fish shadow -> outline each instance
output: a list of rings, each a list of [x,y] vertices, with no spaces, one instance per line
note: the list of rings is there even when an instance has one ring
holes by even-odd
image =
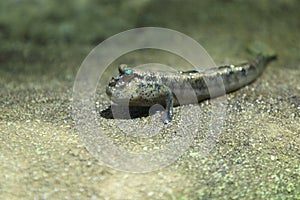
[[[100,112],[100,116],[107,119],[132,119],[144,117],[147,117],[151,115],[149,112],[150,107],[129,106],[128,106],[114,105],[113,106],[109,106],[109,107],[101,111]]]

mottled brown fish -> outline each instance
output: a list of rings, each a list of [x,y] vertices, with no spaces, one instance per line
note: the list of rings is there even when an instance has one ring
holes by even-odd
[[[217,97],[238,89],[254,81],[263,71],[268,63],[276,58],[276,56],[264,56],[260,54],[252,61],[246,63],[235,65],[227,65],[208,69],[188,71],[183,72],[179,71],[147,71],[140,69],[131,68],[126,65],[119,65],[119,75],[111,79],[106,89],[106,93],[114,103],[122,105],[137,106],[145,106],[149,107],[156,104],[165,105],[167,114],[164,123],[168,123],[172,119],[173,111],[173,106],[194,103],[213,97]]]

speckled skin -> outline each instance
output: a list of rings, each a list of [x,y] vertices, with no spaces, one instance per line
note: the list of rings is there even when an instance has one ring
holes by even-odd
[[[259,54],[254,61],[237,65],[229,65],[196,71],[198,70],[184,72],[176,71],[165,72],[155,71],[146,71],[139,69],[133,69],[125,65],[119,65],[119,75],[111,79],[107,87],[106,92],[113,102],[121,105],[140,106],[151,106],[155,104],[160,104],[166,106],[167,116],[164,122],[167,123],[172,119],[173,111],[173,106],[194,103],[213,97],[217,97],[238,89],[254,81],[262,72],[268,62],[276,58],[276,56],[265,57]]]

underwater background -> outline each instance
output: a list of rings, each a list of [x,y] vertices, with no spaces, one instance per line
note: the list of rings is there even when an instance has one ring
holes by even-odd
[[[207,199],[300,199],[300,26],[300,2],[296,0],[266,0],[262,1],[220,0],[205,1],[187,0],[130,0],[126,1],[90,0],[66,1],[52,0],[11,0],[0,2],[0,175],[0,199]],[[228,103],[225,124],[213,150],[205,158],[198,155],[200,141],[203,133],[199,132],[199,137],[183,155],[167,167],[149,173],[137,174],[118,171],[102,165],[88,152],[78,136],[72,117],[72,100],[73,84],[78,70],[84,59],[95,46],[109,37],[129,29],[148,26],[170,28],[181,32],[193,38],[203,46],[218,65],[236,63],[252,57],[251,52],[253,48],[261,47],[270,49],[278,55],[278,59],[270,65],[258,79],[250,85],[226,96]],[[149,52],[149,55],[134,53],[120,62],[140,63],[154,61],[163,61],[171,65],[178,65],[177,59],[159,52]],[[207,101],[200,104],[204,120],[209,110]],[[114,62],[104,79],[108,80],[117,70]],[[115,135],[119,130],[112,128],[107,134]],[[112,120],[104,119],[100,122],[106,125]],[[122,143],[127,138],[115,137]],[[151,116],[134,120],[150,120]],[[106,97],[100,96],[98,100],[104,102]],[[128,148],[135,144],[127,142]],[[191,112],[186,114],[192,116],[196,114]]]

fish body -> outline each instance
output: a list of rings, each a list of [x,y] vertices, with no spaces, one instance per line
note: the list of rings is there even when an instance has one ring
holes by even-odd
[[[263,71],[268,63],[276,58],[276,56],[268,56],[258,55],[255,59],[249,62],[236,65],[226,65],[202,70],[182,71],[147,71],[140,69],[131,68],[126,65],[120,65],[118,69],[119,71],[119,75],[111,79],[106,89],[106,93],[114,103],[122,105],[137,106],[145,106],[149,107],[156,104],[160,104],[166,107],[167,116],[164,122],[167,123],[172,120],[173,110],[173,106],[175,106],[199,102],[206,99],[220,96],[238,89],[254,81]]]

